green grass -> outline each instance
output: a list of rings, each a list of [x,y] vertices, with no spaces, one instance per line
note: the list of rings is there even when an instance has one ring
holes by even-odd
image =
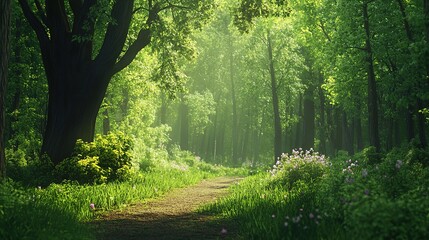
[[[147,172],[142,172],[135,175],[129,180],[125,182],[117,182],[99,185],[80,185],[72,183],[52,184],[45,188],[25,188],[11,181],[0,183],[0,239],[95,239],[85,223],[94,219],[98,213],[108,210],[124,207],[128,204],[160,196],[174,188],[178,188],[197,183],[203,179],[224,175],[231,175],[242,173],[242,170],[233,170],[226,168],[202,163],[191,168],[164,167],[154,168]],[[94,204],[95,209],[90,208],[90,204]]]
[[[312,159],[308,156],[298,155],[284,159],[272,172],[261,173],[247,178],[231,188],[228,196],[200,209],[201,212],[216,214],[230,222],[238,223],[240,237],[244,239],[429,239],[429,168],[424,166],[428,159],[423,150],[403,149],[394,151],[383,156],[378,162],[374,162],[364,153],[358,154],[351,161],[349,156],[340,156],[327,162],[329,167],[323,169],[323,174],[305,159]]]
[[[323,216],[313,205],[314,191],[304,185],[292,191],[279,187],[271,186],[270,174],[266,173],[260,173],[260,174],[249,177],[232,187],[230,195],[212,204],[202,207],[200,211],[218,214],[225,218],[238,222],[241,237],[245,239],[296,239],[296,236],[301,236],[301,239],[311,239],[318,235],[316,230],[318,222]],[[315,215],[310,219],[310,214]]]

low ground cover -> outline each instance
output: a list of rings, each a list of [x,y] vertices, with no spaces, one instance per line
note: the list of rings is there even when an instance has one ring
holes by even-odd
[[[220,214],[239,223],[241,236],[246,239],[427,239],[429,235],[429,175],[427,151],[415,148],[404,147],[383,155],[374,154],[373,148],[369,148],[352,157],[340,153],[337,157],[330,160],[319,154],[309,151],[298,150],[289,155],[283,155],[271,170],[245,179],[232,189],[229,196],[213,204],[204,207],[200,211]]]
[[[86,222],[92,220],[97,217],[98,213],[127,206],[128,204],[141,201],[160,196],[173,189],[191,185],[208,178],[227,175],[244,174],[245,170],[237,170],[208,164],[188,152],[178,151],[167,159],[152,159],[151,166],[144,169],[128,168],[127,179],[120,179],[116,178],[112,181],[108,181],[108,177],[103,180],[103,176],[111,176],[116,173],[111,165],[118,161],[112,161],[108,168],[103,168],[99,162],[103,162],[103,154],[109,156],[110,159],[118,156],[123,159],[127,155],[123,150],[123,144],[112,145],[105,141],[102,147],[93,147],[99,143],[91,143],[91,145],[79,144],[78,146],[85,149],[84,154],[74,154],[69,162],[55,167],[52,172],[30,181],[14,181],[10,179],[0,183],[0,239],[94,239],[93,233],[88,229]],[[62,175],[58,173],[66,173],[64,169],[74,168],[79,167],[72,175]],[[58,176],[67,176],[66,180],[58,181]],[[96,159],[88,164],[88,158]],[[44,185],[48,181],[57,182]],[[119,166],[115,169],[123,169],[123,166]],[[42,184],[34,186],[38,181]],[[124,161],[127,165],[131,160]],[[98,153],[97,158],[93,157]]]

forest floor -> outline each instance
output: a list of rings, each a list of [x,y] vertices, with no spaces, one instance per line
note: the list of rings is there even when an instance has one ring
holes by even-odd
[[[105,213],[92,223],[94,227],[97,239],[110,240],[165,239],[236,239],[236,224],[230,220],[228,221],[217,216],[203,214],[196,211],[200,206],[212,202],[228,193],[227,189],[232,184],[242,179],[238,177],[220,177],[218,178],[205,180],[196,185],[184,188],[174,190],[162,197],[145,202],[132,205],[124,209]]]

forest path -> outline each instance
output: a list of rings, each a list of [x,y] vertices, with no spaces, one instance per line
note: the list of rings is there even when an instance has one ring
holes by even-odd
[[[220,177],[218,178],[204,180],[198,184],[184,188],[174,190],[161,198],[148,201],[144,203],[138,203],[130,206],[125,209],[109,212],[103,215],[97,220],[93,222],[96,232],[97,239],[109,240],[166,239],[234,239],[234,234],[236,228],[232,222],[226,222],[214,216],[197,213],[196,209],[202,205],[212,202],[228,193],[227,188],[243,178],[237,177]],[[220,232],[224,228],[227,230],[226,234]]]

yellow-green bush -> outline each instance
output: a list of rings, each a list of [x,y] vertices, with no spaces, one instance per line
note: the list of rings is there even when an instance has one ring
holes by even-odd
[[[74,180],[80,183],[103,183],[118,180],[125,180],[129,178],[132,172],[132,160],[131,155],[132,143],[131,139],[127,137],[122,133],[111,133],[104,136],[98,134],[93,142],[85,142],[78,139],[73,155],[57,165],[55,169],[55,174],[61,179]]]

